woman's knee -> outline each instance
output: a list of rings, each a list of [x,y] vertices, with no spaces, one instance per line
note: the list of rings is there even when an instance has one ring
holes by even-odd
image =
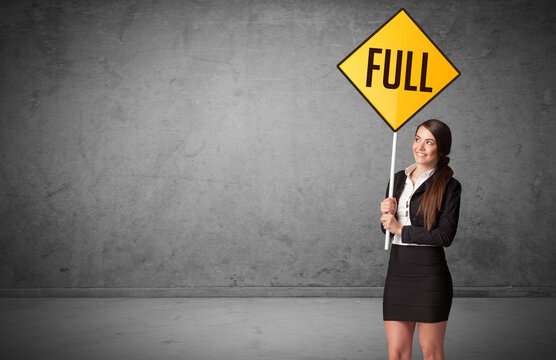
[[[444,358],[444,352],[443,345],[436,342],[421,342],[421,347],[423,355],[424,360],[443,360]]]
[[[388,342],[389,358],[391,360],[403,360],[411,358],[412,348],[412,341],[416,323],[407,322],[385,321],[385,328]]]
[[[389,360],[410,360],[412,355],[412,353],[411,349],[389,349]]]
[[[419,325],[419,339],[423,354],[424,359],[429,360],[438,360],[436,359],[444,360],[444,339],[446,328],[447,322],[443,322],[441,323],[435,323],[431,324],[421,323]]]

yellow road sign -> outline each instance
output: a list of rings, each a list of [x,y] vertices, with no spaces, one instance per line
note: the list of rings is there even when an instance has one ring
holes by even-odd
[[[378,113],[393,131],[397,131],[420,110],[460,75],[459,71],[404,9],[400,9],[397,13],[370,36],[336,66]]]

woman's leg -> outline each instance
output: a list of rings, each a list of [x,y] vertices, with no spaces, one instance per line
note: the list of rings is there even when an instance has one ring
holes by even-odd
[[[416,324],[415,322],[395,321],[384,321],[385,330],[388,342],[389,360],[411,360],[412,348],[413,336]]]
[[[419,339],[423,353],[424,360],[444,360],[444,341],[447,324],[447,320],[442,322],[434,323],[418,323],[418,331]]]

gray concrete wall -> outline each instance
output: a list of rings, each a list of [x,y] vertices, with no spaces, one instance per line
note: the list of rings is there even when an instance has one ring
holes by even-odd
[[[450,124],[454,137],[452,165],[464,189],[459,234],[447,253],[456,286],[552,286],[556,285],[556,246],[551,230],[556,212],[554,90],[556,75],[556,15],[551,1],[220,1],[11,1],[0,4],[0,288],[96,287],[281,286],[383,286],[388,256],[378,224],[378,207],[386,188],[391,150],[391,131],[339,72],[335,65],[401,7],[406,9],[461,71],[463,75],[399,132],[398,169],[412,164],[411,141],[416,124],[433,116]]]

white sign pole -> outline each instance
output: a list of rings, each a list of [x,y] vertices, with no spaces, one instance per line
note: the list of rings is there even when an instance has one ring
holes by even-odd
[[[395,166],[396,153],[397,137],[397,131],[394,131],[393,134],[392,154],[391,165],[390,176],[389,193],[388,197],[393,197],[394,182]],[[385,250],[388,250],[389,246],[390,235],[390,231],[388,230],[386,231],[385,242]]]

